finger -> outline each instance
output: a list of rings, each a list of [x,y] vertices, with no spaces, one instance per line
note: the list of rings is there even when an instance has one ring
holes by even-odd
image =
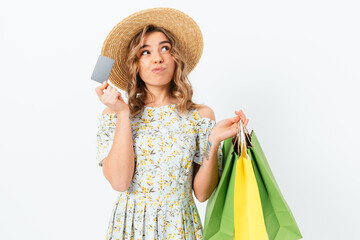
[[[108,82],[106,81],[105,81],[97,88],[103,90],[109,86]]]
[[[114,86],[112,89],[112,95],[117,98],[118,98],[119,94],[120,96],[121,94]]]
[[[230,119],[232,123],[238,122],[240,119],[240,117],[238,116],[236,116]]]
[[[236,133],[238,133],[239,129],[239,124],[235,124],[234,131]]]
[[[113,87],[109,87],[109,92],[112,96],[116,91],[117,90]]]
[[[110,84],[105,90],[104,92],[104,96],[106,96],[107,100],[112,94],[111,95],[112,91],[112,88]]]
[[[123,100],[121,95],[120,95],[116,98],[119,98],[117,99],[123,102],[125,101]]]
[[[114,97],[113,90],[114,88],[110,85],[109,84],[105,91],[102,97],[104,102],[112,102],[112,101]]]
[[[118,98],[119,92],[115,89],[117,88],[111,87],[113,88],[109,89],[108,97],[108,101],[111,102],[116,102]]]
[[[244,118],[246,117],[242,110],[241,109],[238,111],[235,110],[235,113],[241,117]]]
[[[108,84],[109,85],[107,81],[104,81],[101,85],[95,88],[96,94],[99,96],[97,97],[101,97],[103,94],[103,90],[107,88]]]
[[[244,126],[245,124],[245,128],[248,124],[249,120],[250,119],[246,119],[245,122]]]
[[[241,110],[240,109],[239,113],[241,117],[245,119],[246,117],[243,111]]]
[[[235,124],[231,127],[234,132],[237,132],[238,131],[238,127],[237,124]]]
[[[245,128],[247,122],[246,119],[242,118],[241,120],[243,125],[244,125]]]

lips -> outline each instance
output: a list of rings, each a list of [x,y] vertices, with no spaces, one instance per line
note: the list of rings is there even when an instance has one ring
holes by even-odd
[[[152,72],[157,73],[161,72],[166,68],[154,68],[152,71]]]

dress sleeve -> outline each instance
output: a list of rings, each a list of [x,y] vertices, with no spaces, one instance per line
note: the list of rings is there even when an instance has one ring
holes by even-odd
[[[198,164],[202,165],[205,154],[208,141],[208,138],[212,130],[216,123],[215,121],[209,118],[200,118],[196,126],[197,137],[196,138],[196,149],[193,161]],[[219,177],[222,173],[222,167],[223,169],[222,162],[223,153],[222,151],[223,145],[223,141],[221,141],[217,152]]]
[[[111,113],[109,114],[104,114],[100,116],[97,120],[97,124],[98,130],[96,137],[97,148],[96,159],[98,163],[99,166],[102,167],[103,160],[108,154],[112,146],[115,130],[116,125],[117,117],[115,113]]]

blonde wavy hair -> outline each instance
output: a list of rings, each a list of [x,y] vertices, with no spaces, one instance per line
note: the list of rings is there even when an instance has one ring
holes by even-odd
[[[172,33],[162,27],[158,27],[152,24],[148,24],[137,34],[133,38],[128,47],[127,52],[128,57],[126,62],[127,70],[128,83],[126,91],[128,96],[128,105],[132,116],[136,115],[142,111],[145,105],[145,101],[149,95],[153,100],[154,95],[147,89],[145,83],[141,78],[139,72],[138,58],[137,54],[140,49],[142,40],[147,33],[156,32],[162,32],[169,39],[171,46],[170,53],[173,57],[175,62],[175,68],[173,77],[170,86],[170,96],[177,99],[176,109],[182,114],[189,110],[204,106],[203,104],[197,104],[192,101],[193,93],[193,89],[188,77],[187,65],[182,54],[183,54],[178,47],[177,40]]]

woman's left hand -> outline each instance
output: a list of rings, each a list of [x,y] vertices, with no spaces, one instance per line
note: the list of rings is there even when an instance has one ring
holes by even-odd
[[[238,124],[241,118],[244,128],[246,127],[249,121],[246,117],[242,110],[236,111],[235,109],[235,112],[236,116],[234,117],[222,120],[217,123],[212,130],[210,135],[216,139],[216,141],[220,142],[228,138],[235,136],[238,132]]]

